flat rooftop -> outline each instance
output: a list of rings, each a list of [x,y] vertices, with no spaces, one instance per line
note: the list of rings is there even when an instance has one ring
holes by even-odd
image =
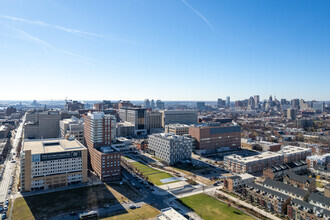
[[[254,162],[261,160],[269,159],[271,158],[283,156],[283,154],[267,151],[254,156],[244,157],[239,155],[233,154],[234,155],[225,156],[227,159],[234,160],[237,162],[245,163]]]
[[[24,140],[23,143],[22,151],[32,150],[31,151],[32,154],[55,153],[60,152],[83,150],[87,148],[78,141],[74,139],[70,140],[59,138],[53,138],[51,139],[44,139],[28,140]]]

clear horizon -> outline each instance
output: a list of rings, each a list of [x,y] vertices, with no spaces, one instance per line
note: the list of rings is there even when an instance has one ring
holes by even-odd
[[[270,94],[279,98],[330,101],[330,13],[330,2],[325,0],[315,2],[306,0],[280,1],[265,1],[259,0],[245,1],[185,0],[161,1],[143,0],[139,1],[127,0],[99,1],[68,1],[38,0],[33,3],[14,0],[0,2],[0,69],[2,82],[0,100],[63,100],[67,97],[76,100],[110,99],[115,100],[143,100],[151,96],[157,99],[178,101],[215,100],[230,96],[232,101],[246,99],[254,95],[260,95],[261,99],[268,99]]]

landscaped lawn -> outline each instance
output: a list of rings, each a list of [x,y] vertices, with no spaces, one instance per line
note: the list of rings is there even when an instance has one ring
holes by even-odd
[[[160,212],[160,211],[156,209],[151,206],[146,204],[147,205],[144,205],[140,208],[127,210],[128,212],[128,213],[116,215],[111,217],[108,217],[101,220],[136,220],[154,218],[161,213]]]
[[[103,185],[98,185],[73,189],[38,195],[25,197],[16,199],[14,203],[13,210],[13,219],[17,220],[35,219],[33,218],[40,219],[46,218],[47,219],[60,213],[73,211],[78,210],[91,210],[96,209],[100,206],[107,204],[111,205],[118,204],[121,196],[116,190],[112,192],[107,188],[110,186]]]
[[[154,169],[141,163],[137,162],[134,162],[130,164],[139,170],[139,171],[143,173],[143,175],[148,177],[149,181],[158,186],[161,185],[165,185],[159,180],[168,178],[173,177],[172,175],[162,171]],[[173,183],[178,181],[174,181],[170,183]]]
[[[214,198],[202,193],[203,194],[199,194],[183,198],[180,199],[181,202],[192,209],[193,210],[204,219],[207,220],[219,220],[217,219],[225,220],[229,220],[233,219],[238,220],[250,220],[255,219],[250,216],[237,209],[232,207],[228,207],[228,205]]]
[[[316,181],[316,186],[320,188],[323,188],[324,186],[325,185],[321,182]]]

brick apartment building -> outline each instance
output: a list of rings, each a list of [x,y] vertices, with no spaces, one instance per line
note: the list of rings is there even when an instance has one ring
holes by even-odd
[[[308,166],[306,162],[301,160],[302,161],[293,162],[285,164],[279,165],[273,165],[270,167],[263,170],[263,176],[274,180],[280,180],[282,181],[285,175],[291,172],[298,174],[304,174],[308,173]]]
[[[111,143],[116,142],[116,120],[115,116],[111,115],[106,115],[102,112],[96,112],[92,113],[90,112],[86,115],[84,115],[84,132],[85,142],[87,146],[89,154],[90,162],[91,167],[96,173],[102,181],[113,181],[121,179],[120,153],[111,147]]]
[[[305,176],[301,176],[291,172],[290,172],[284,176],[283,182],[287,184],[294,185],[292,186],[298,187],[307,191],[312,192],[316,191],[316,180],[312,178]]]
[[[246,187],[242,190],[242,197],[248,200],[252,203],[255,203],[263,207],[269,211],[284,215],[287,213],[287,207],[291,200],[290,196],[285,194],[265,187],[255,183],[248,183]]]

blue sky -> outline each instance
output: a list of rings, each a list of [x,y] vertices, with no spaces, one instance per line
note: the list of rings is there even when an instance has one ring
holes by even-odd
[[[279,0],[149,0],[62,1],[48,0],[33,1],[2,0],[0,4],[0,63],[1,87],[0,100],[15,99],[62,99],[66,98],[84,100],[109,99],[142,100],[146,98],[168,100],[214,100],[231,96],[231,100],[242,99],[258,94],[264,99],[276,94],[276,98],[303,98],[307,100],[330,100],[330,1],[298,0],[293,1]]]

